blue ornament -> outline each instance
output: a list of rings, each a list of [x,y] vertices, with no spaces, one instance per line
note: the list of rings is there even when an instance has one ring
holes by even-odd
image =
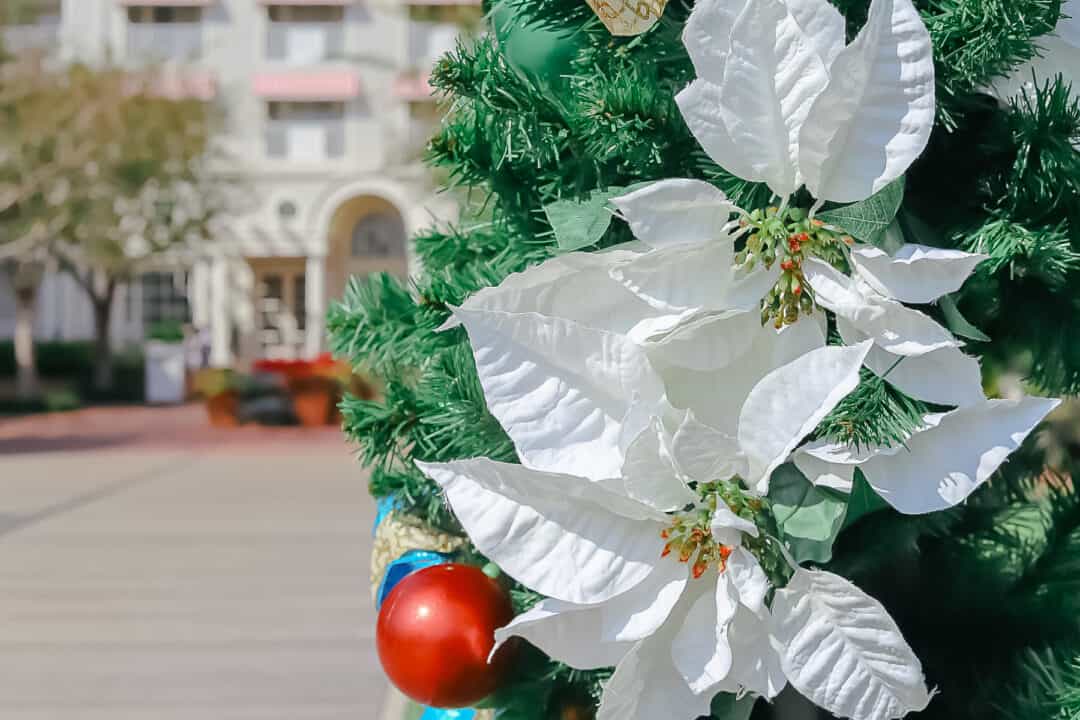
[[[391,495],[379,499],[377,502],[377,512],[372,531],[373,537],[381,524],[391,512],[399,508],[400,504],[395,496]]]
[[[476,711],[472,709],[448,709],[426,708],[423,714],[421,715],[420,720],[474,720],[476,715]]]
[[[381,608],[382,603],[396,585],[407,576],[425,568],[450,562],[450,556],[443,553],[421,550],[411,550],[390,563],[385,571],[376,594],[376,609]]]

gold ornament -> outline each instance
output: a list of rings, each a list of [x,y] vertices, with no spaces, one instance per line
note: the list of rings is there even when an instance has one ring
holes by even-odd
[[[663,13],[668,0],[585,0],[613,36],[632,36],[641,34],[653,26]]]
[[[452,553],[462,546],[464,538],[437,531],[412,518],[391,511],[379,525],[376,530],[372,551],[370,580],[373,600],[375,599],[383,576],[389,564],[411,550],[419,550],[443,553]]]

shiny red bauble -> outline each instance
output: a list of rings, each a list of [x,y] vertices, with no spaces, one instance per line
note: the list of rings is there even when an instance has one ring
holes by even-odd
[[[458,564],[444,564],[425,568],[401,580],[385,599],[378,615],[376,641],[380,662],[390,681],[405,695],[424,705],[439,708],[469,707],[497,690],[511,651],[509,645],[502,647],[489,665],[488,658],[494,644],[494,631],[511,621],[513,610],[508,594],[499,584],[476,567]]]

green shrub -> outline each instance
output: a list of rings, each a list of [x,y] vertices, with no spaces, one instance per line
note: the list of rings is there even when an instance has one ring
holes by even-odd
[[[35,352],[39,374],[45,378],[71,378],[79,376],[93,366],[93,343],[88,341],[40,341],[35,344]],[[11,340],[2,340],[0,344],[0,377],[14,377],[16,370],[14,344]]]
[[[181,343],[184,339],[183,324],[177,321],[162,321],[152,325],[146,335],[146,340],[153,340],[170,343]]]
[[[116,351],[113,361],[114,371],[114,388],[104,394],[93,389],[93,365],[94,347],[91,341],[42,341],[34,345],[39,375],[45,379],[61,379],[70,381],[76,395],[89,403],[138,403],[144,400],[144,363],[141,350],[137,348]],[[13,341],[0,341],[0,378],[13,378],[16,370]]]

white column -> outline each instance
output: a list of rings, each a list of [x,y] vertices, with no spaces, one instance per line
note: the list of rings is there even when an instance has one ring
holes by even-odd
[[[315,357],[322,351],[325,328],[326,296],[325,257],[321,255],[309,255],[306,260],[305,273],[305,303],[306,317],[305,354],[309,357]]]
[[[211,267],[208,260],[200,258],[192,266],[188,300],[190,304],[192,319],[192,323],[196,328],[201,329],[208,327],[211,320]]]
[[[230,346],[231,334],[229,303],[228,263],[225,257],[215,257],[212,262],[210,273],[210,315],[211,341],[210,364],[215,367],[225,367],[230,365],[233,359]]]

